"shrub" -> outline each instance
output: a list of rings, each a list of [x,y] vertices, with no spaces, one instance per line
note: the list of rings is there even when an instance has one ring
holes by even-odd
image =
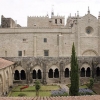
[[[90,79],[89,88],[92,89],[94,82],[94,80],[92,79]]]
[[[35,83],[35,84],[36,96],[39,96],[39,91],[41,87],[40,83],[37,79]]]
[[[21,94],[18,94],[18,96],[23,97],[23,96],[27,96],[27,95],[23,93],[19,93]]]
[[[92,95],[93,93],[93,91],[89,89],[79,89],[79,95]]]
[[[66,90],[64,89],[58,89],[60,90],[55,90],[51,91],[51,96],[68,96],[68,94]]]

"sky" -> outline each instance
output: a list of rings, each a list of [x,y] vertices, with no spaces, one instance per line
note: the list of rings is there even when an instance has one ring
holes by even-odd
[[[93,15],[98,18],[99,13],[100,9],[100,0],[0,0],[0,17],[1,19],[1,15],[4,15],[4,17],[8,17],[14,19],[12,20],[17,20],[17,24],[19,24],[24,27],[28,26],[27,25],[27,17],[30,16],[46,16],[48,12],[49,17],[51,16],[51,12],[53,8],[54,14],[54,15],[58,15],[65,16],[66,19],[70,14],[71,12],[71,16],[75,16],[75,12],[76,14],[78,10],[79,12],[79,16],[85,16],[83,15],[87,14],[88,8],[89,5],[90,13]],[[0,19],[0,24],[1,24],[1,20]]]

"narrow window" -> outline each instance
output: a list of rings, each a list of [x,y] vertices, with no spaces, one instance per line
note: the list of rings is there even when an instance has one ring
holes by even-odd
[[[60,23],[62,24],[62,19],[60,19]]]
[[[7,57],[7,51],[5,51],[5,57]]]
[[[44,38],[44,42],[47,42],[47,38]]]
[[[24,37],[23,42],[26,42],[26,39]]]
[[[25,57],[25,53],[26,53],[24,49],[24,55]]]
[[[55,24],[57,24],[57,19],[55,19]]]
[[[44,56],[49,56],[49,50],[44,50]]]
[[[18,51],[18,56],[22,56],[22,51]]]

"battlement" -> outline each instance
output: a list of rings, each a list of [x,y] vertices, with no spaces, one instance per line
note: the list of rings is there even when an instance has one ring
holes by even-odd
[[[51,16],[51,17],[50,19],[48,15],[46,16],[28,16],[27,19],[27,27],[60,27],[64,26],[64,22],[65,18],[64,16]]]
[[[48,18],[50,16],[27,16],[30,18]]]

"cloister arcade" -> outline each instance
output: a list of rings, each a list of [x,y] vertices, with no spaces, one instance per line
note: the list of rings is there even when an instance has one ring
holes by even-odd
[[[55,66],[57,65],[53,65],[49,68],[48,69],[47,71],[46,69],[47,76],[45,76],[49,79],[51,79],[60,78],[60,74],[61,72],[59,68],[60,67]],[[82,66],[80,67],[80,71],[79,72],[80,78],[83,77],[81,78],[86,78],[87,77],[88,78],[92,76],[92,69],[90,65],[86,63],[82,64]],[[30,70],[30,74],[32,78],[32,80],[39,79],[43,79],[43,68],[42,70],[41,66],[38,65],[34,67]],[[27,76],[26,70],[20,66],[19,65],[17,69],[17,66],[15,70],[14,68],[14,80],[26,80]],[[69,63],[68,65],[66,65],[63,69],[63,73],[62,71],[63,75],[63,76],[66,80],[66,78],[70,78],[71,68]],[[96,69],[96,76],[99,77],[100,75],[100,69],[99,65]]]

